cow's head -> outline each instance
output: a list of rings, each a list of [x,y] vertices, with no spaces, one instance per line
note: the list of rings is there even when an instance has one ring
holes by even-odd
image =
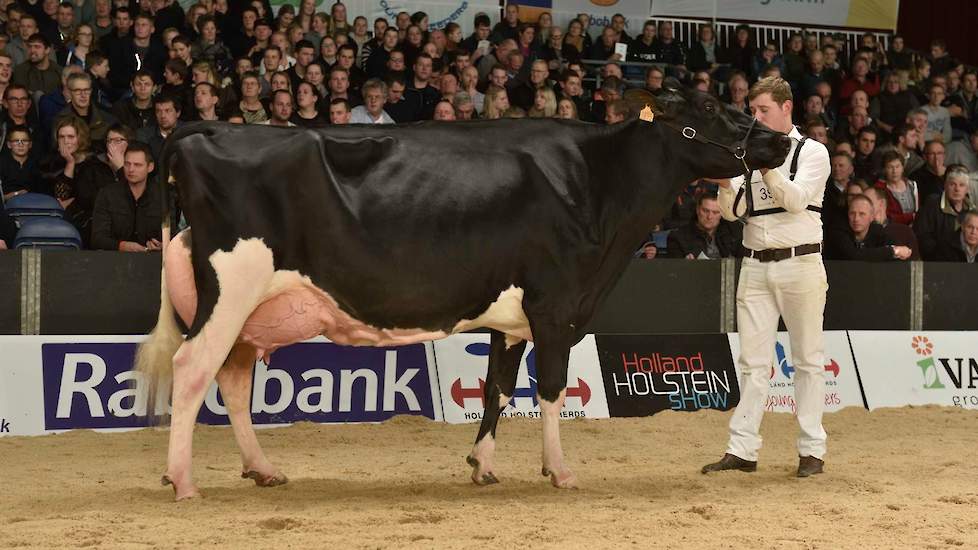
[[[790,148],[790,138],[763,125],[752,117],[725,104],[713,96],[696,90],[667,89],[656,95],[633,96],[629,98],[630,103],[649,103],[655,114],[652,124],[661,124],[676,133],[675,137],[682,145],[680,154],[693,166],[698,177],[730,177],[744,174],[745,166],[752,170],[777,167],[783,164]]]

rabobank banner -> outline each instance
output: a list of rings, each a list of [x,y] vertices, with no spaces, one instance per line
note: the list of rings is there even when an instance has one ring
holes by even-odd
[[[301,421],[326,423],[377,422],[402,414],[419,415],[441,421],[442,413],[431,343],[388,348],[360,348],[341,346],[319,339],[279,349],[266,364],[258,360],[253,373],[252,415],[255,425],[278,425]],[[147,426],[148,412],[169,413],[169,404],[165,398],[150,404],[131,365],[140,338],[130,337],[0,337],[0,435],[33,435],[72,429],[128,429]],[[206,424],[228,424],[228,418],[217,385],[212,383],[197,421]]]
[[[652,15],[660,17],[682,17],[702,19],[718,18],[725,19],[787,23],[794,25],[818,25],[859,28],[896,30],[900,0],[688,0],[652,0]]]

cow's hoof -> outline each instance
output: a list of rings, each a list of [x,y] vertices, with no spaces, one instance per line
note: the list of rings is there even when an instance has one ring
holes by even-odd
[[[577,488],[577,483],[576,476],[569,469],[558,473],[559,472],[552,471],[544,466],[541,471],[541,474],[546,477],[550,477],[552,485],[557,488],[568,489]]]
[[[168,475],[164,474],[161,479],[161,485],[165,486],[169,485],[173,486],[175,494],[175,500],[177,502],[201,497],[201,494],[197,488],[197,487],[192,484],[184,488],[178,487]]]
[[[466,463],[473,468],[473,472],[471,478],[476,485],[483,486],[495,484],[499,483],[499,479],[492,473],[491,469],[480,470],[480,461],[470,455],[466,459]]]
[[[264,475],[254,470],[250,470],[241,474],[242,479],[251,479],[255,482],[256,486],[263,487],[275,487],[288,483],[288,478],[280,472],[269,475]]]

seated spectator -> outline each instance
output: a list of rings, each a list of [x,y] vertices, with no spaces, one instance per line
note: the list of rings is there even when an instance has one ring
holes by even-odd
[[[309,127],[321,127],[328,124],[328,115],[319,111],[319,106],[321,99],[318,91],[315,86],[308,82],[303,81],[298,85],[296,93],[296,101],[297,107],[294,112],[291,121],[298,126]]]
[[[56,117],[65,110],[69,103],[71,98],[68,88],[68,78],[73,74],[79,74],[85,71],[80,65],[70,65],[61,70],[61,86],[57,89],[40,97],[37,101],[37,114],[41,130],[44,132],[45,140],[49,140]]]
[[[963,215],[960,228],[954,234],[949,242],[941,243],[936,260],[956,262],[975,263],[978,255],[978,211],[970,210]]]
[[[887,208],[886,213],[887,217],[895,222],[907,225],[912,225],[919,207],[920,201],[916,183],[904,177],[902,159],[896,151],[889,151],[884,155],[882,160],[884,177],[878,180],[875,186],[886,191],[887,197]]]
[[[852,157],[845,153],[836,152],[832,154],[830,159],[831,169],[830,179],[825,188],[822,205],[822,218],[825,229],[836,225],[843,226],[848,223],[848,205],[846,194],[848,187],[853,181],[853,172]]]
[[[66,118],[76,117],[84,121],[88,127],[88,133],[91,144],[98,150],[104,150],[104,142],[108,129],[115,121],[111,115],[95,105],[91,101],[93,88],[91,77],[86,73],[77,73],[68,77],[67,87],[70,95],[70,103],[55,119],[54,123],[56,127],[60,125],[60,121]]]
[[[232,59],[231,52],[218,37],[218,15],[207,14],[198,18],[197,25],[200,30],[200,35],[198,39],[193,45],[191,54],[193,58],[211,63],[221,73],[228,71],[231,66]]]
[[[385,112],[384,107],[387,95],[387,86],[382,80],[374,78],[369,80],[363,85],[362,89],[364,104],[353,108],[351,115],[351,123],[358,124],[396,124],[395,120]]]
[[[385,80],[388,92],[388,96],[385,102],[385,111],[394,121],[398,123],[411,122],[419,119],[420,106],[411,101],[405,99],[404,94],[406,87],[406,82],[403,74],[388,74]]]
[[[667,249],[669,257],[691,259],[715,259],[741,256],[742,229],[740,223],[723,221],[716,195],[703,193],[696,200],[696,217],[687,224],[669,233]]]
[[[164,83],[160,90],[160,93],[174,97],[180,104],[182,116],[187,117],[181,120],[187,121],[192,119],[194,112],[193,90],[191,80],[191,71],[189,66],[181,59],[170,59],[165,63],[163,72],[164,78]]]
[[[113,104],[120,99],[121,95],[112,85],[108,78],[108,74],[110,69],[107,57],[99,51],[92,51],[87,58],[89,64],[86,70],[92,79],[93,88],[92,97],[92,104],[107,112],[111,112]]]
[[[920,244],[921,256],[926,261],[938,260],[942,257],[941,252],[942,243],[952,242],[955,232],[959,229],[964,213],[975,208],[967,196],[969,185],[969,175],[965,168],[957,165],[949,168],[946,173],[944,190],[942,194],[928,197],[919,212],[914,225],[914,230]]]
[[[123,179],[121,183],[107,185],[98,192],[92,218],[92,248],[97,249],[130,252],[142,252],[161,249],[161,240],[162,209],[160,203],[160,193],[150,188],[152,184],[149,176],[155,169],[152,153],[148,145],[140,142],[134,142],[129,144],[124,156]]]
[[[106,141],[107,153],[94,154],[91,148],[86,124],[75,117],[59,120],[55,133],[57,147],[56,157],[48,159],[42,166],[43,174],[54,181],[55,195],[65,210],[65,218],[78,229],[85,247],[89,247],[91,235],[91,222],[96,198],[100,190],[109,185],[118,184],[116,173],[123,167],[125,150],[132,135],[132,131],[115,123],[108,131]]]
[[[657,258],[658,250],[652,237],[650,234],[648,239],[635,251],[634,256],[635,258],[649,260]]]
[[[858,138],[856,142],[856,154],[853,161],[854,171],[856,179],[862,179],[868,182],[872,182],[879,178],[882,166],[880,156],[876,150],[876,146],[878,139],[878,133],[874,127],[864,127],[859,131]]]
[[[158,159],[163,147],[165,139],[181,124],[179,119],[180,111],[180,106],[177,100],[169,96],[161,95],[154,98],[155,126],[141,128],[137,133],[139,141],[148,147],[153,155],[153,160]]]
[[[925,145],[924,152],[925,165],[909,175],[917,183],[922,205],[926,203],[928,197],[939,195],[944,191],[944,179],[946,171],[945,156],[945,145],[939,141],[930,141]]]
[[[946,144],[950,144],[952,137],[952,129],[949,110],[941,105],[946,97],[945,89],[942,85],[934,84],[929,87],[928,98],[928,104],[921,107],[927,114],[927,132],[925,138],[927,140],[939,140]]]
[[[446,99],[442,99],[436,104],[433,119],[437,121],[452,121],[456,120],[456,114],[455,109],[451,102]]]
[[[61,70],[51,58],[51,45],[48,39],[40,33],[36,33],[27,40],[28,52],[27,60],[15,67],[11,82],[26,87],[31,94],[37,93],[46,94],[58,89],[61,82]]]
[[[291,120],[293,113],[293,99],[288,90],[280,89],[272,92],[270,110],[270,116],[268,120],[260,124],[285,127],[292,127],[297,126]]]
[[[360,95],[350,88],[349,76],[348,71],[339,66],[335,66],[330,69],[327,87],[330,100],[339,98],[346,99],[351,106],[356,106],[362,104]]]
[[[854,60],[851,69],[852,73],[851,76],[843,80],[840,86],[838,97],[843,103],[848,101],[853,94],[858,90],[864,91],[871,98],[876,97],[880,92],[880,87],[878,75],[871,75],[869,62],[865,58],[860,56]]]
[[[690,71],[707,71],[711,73],[717,69],[723,64],[729,63],[727,51],[716,38],[713,26],[708,24],[700,24],[698,38],[689,50],[687,58],[687,66]]]
[[[969,69],[961,76],[962,84],[960,89],[953,93],[949,99],[948,109],[952,117],[952,125],[956,128],[960,127],[966,134],[978,129],[978,73],[973,69]]]
[[[957,164],[965,165],[969,172],[978,172],[978,124],[971,131],[967,140],[954,141],[947,146],[945,160],[948,165]],[[978,199],[977,196],[972,198]]]
[[[934,39],[930,45],[930,54],[927,59],[931,66],[931,70],[932,74],[945,74],[953,68],[955,68],[961,63],[948,53],[946,42],[942,39]]]
[[[590,108],[590,102],[585,94],[582,82],[582,76],[572,71],[568,70],[561,74],[561,96],[574,102],[579,120],[590,120],[591,113]]]
[[[911,250],[910,260],[917,261],[921,260],[918,242],[912,228],[906,225],[890,221],[887,215],[888,194],[885,190],[875,187],[866,188],[865,195],[872,201],[875,222],[883,227],[892,244],[906,246]]]
[[[806,120],[802,129],[804,134],[805,135],[826,146],[827,148],[831,146],[831,143],[828,136],[828,131],[826,126],[824,120],[818,117],[814,117]]]
[[[605,112],[608,102],[621,98],[622,82],[616,77],[611,77],[602,81],[600,89],[594,93],[594,97],[589,110],[591,114],[593,122],[605,122]]]
[[[845,121],[837,123],[834,134],[834,138],[837,143],[842,142],[856,143],[858,139],[859,133],[863,128],[872,128],[868,114],[865,109],[855,109],[849,113]]]
[[[209,82],[204,81],[196,84],[193,89],[194,112],[191,120],[196,120],[215,121],[220,119],[217,109],[220,99],[217,87]]]
[[[414,64],[413,78],[409,79],[408,86],[404,93],[405,100],[413,104],[418,111],[416,120],[430,120],[433,115],[434,106],[441,98],[440,92],[430,82],[432,74],[432,58],[426,54],[422,53],[417,58]]]
[[[630,114],[630,110],[628,104],[622,99],[615,99],[607,102],[607,106],[605,109],[605,117],[603,121],[605,124],[610,125],[623,122],[629,118]]]
[[[349,101],[343,98],[337,98],[330,101],[330,109],[329,113],[330,119],[330,123],[336,125],[341,125],[350,124],[351,110]]]
[[[745,76],[740,73],[735,73],[728,81],[727,89],[729,94],[727,104],[736,109],[751,115],[749,103],[749,89],[748,82]]]
[[[920,135],[914,127],[905,123],[901,123],[896,128],[892,134],[894,142],[880,149],[881,155],[888,151],[895,151],[903,159],[904,173],[911,174],[926,165],[921,155],[917,153]]]
[[[912,92],[901,88],[900,77],[894,71],[885,76],[883,91],[876,97],[872,99],[870,106],[870,115],[880,129],[888,134],[893,134],[904,121],[906,114],[919,106],[916,98]]]
[[[905,260],[910,258],[911,250],[905,246],[894,245],[887,236],[883,227],[874,221],[873,205],[870,199],[864,195],[859,195],[851,201],[848,211],[848,226],[830,228],[826,233],[824,256],[826,260],[886,261],[893,260]]]
[[[132,96],[118,101],[113,105],[112,112],[115,118],[122,124],[135,131],[154,124],[154,111],[152,97],[155,85],[152,74],[145,70],[139,70],[133,73],[130,86]]]
[[[567,98],[561,98],[558,102],[556,117],[557,118],[572,120],[579,120],[576,105],[573,101]]]
[[[455,112],[455,116],[456,120],[471,120],[477,118],[476,107],[472,99],[466,92],[461,91],[456,93],[452,102]]]
[[[4,91],[3,95],[4,99],[3,103],[2,126],[3,133],[7,133],[15,126],[20,126],[26,128],[30,135],[32,142],[32,150],[35,155],[41,155],[45,150],[45,146],[49,139],[45,135],[37,119],[29,93],[25,86],[10,84]],[[0,143],[0,148],[7,149],[7,139]]]
[[[269,117],[265,106],[261,99],[261,89],[260,78],[256,72],[248,72],[241,76],[241,98],[238,107],[243,116],[247,124],[255,124],[267,121]]]
[[[504,88],[494,85],[490,85],[486,91],[482,118],[492,120],[502,118],[503,113],[510,108],[507,92]]]
[[[16,196],[32,192],[53,195],[53,190],[41,179],[37,160],[32,152],[32,140],[29,130],[23,126],[12,126],[7,129],[6,138],[6,147],[0,154],[0,188],[3,194],[3,201],[5,202]]]
[[[761,78],[764,72],[772,67],[777,68],[782,75],[785,72],[784,63],[779,53],[778,44],[773,41],[768,41],[764,47],[758,51],[757,57],[755,57],[752,70],[752,74],[755,79]]]
[[[551,118],[556,115],[557,107],[556,96],[553,90],[547,86],[536,90],[534,101],[532,106],[528,112],[528,117],[533,118]]]
[[[481,114],[484,102],[484,94],[477,89],[478,81],[478,70],[472,65],[466,67],[462,70],[459,85],[460,92],[467,93],[471,102],[475,107],[477,113]]]

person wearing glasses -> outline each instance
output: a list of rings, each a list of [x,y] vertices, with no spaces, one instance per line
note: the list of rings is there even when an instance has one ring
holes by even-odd
[[[37,193],[52,194],[48,186],[43,185],[35,156],[31,154],[32,148],[32,139],[29,129],[25,126],[14,126],[8,129],[6,136],[6,147],[0,154],[0,187],[5,202],[17,196],[32,192]]]
[[[40,125],[34,112],[28,91],[23,85],[12,84],[4,91],[2,123],[0,121],[0,151],[7,149],[7,142],[5,137],[14,126],[22,126],[27,128],[32,138],[38,138],[39,143],[34,143],[34,154],[41,153],[43,148],[44,142]]]
[[[90,139],[95,149],[101,151],[104,147],[104,142],[108,129],[115,120],[112,115],[104,111],[92,103],[93,82],[90,75],[86,73],[76,73],[68,77],[67,88],[69,95],[69,104],[56,116],[54,125],[56,128],[63,119],[74,117],[84,121],[88,127]]]

